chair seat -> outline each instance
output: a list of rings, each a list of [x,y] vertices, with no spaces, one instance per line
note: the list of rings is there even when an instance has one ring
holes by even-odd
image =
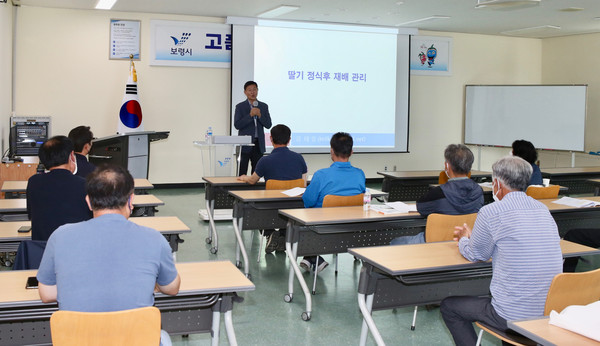
[[[513,345],[522,345],[527,346],[532,345],[534,346],[538,344],[534,341],[514,331],[510,330],[504,331],[493,327],[486,324],[482,322],[476,322],[476,325],[480,328],[491,334],[497,338],[509,343]]]

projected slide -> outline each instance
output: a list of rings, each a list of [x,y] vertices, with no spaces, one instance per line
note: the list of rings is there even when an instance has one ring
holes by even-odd
[[[353,136],[355,152],[390,152],[407,151],[408,136],[409,48],[409,35],[398,33],[397,29],[321,23],[273,22],[259,20],[252,25],[233,25],[232,88],[232,111],[238,102],[244,101],[243,84],[248,80],[257,81],[259,88],[258,99],[268,104],[273,124],[287,124],[292,130],[291,147],[300,152],[328,152],[331,135],[339,131],[349,132]],[[238,132],[232,127],[232,134]]]
[[[265,27],[256,27],[255,31],[254,78],[259,84],[259,97],[269,97],[263,100],[268,103],[275,123],[279,119],[293,129],[294,134],[292,142],[293,147],[327,147],[332,134],[340,129],[353,134],[356,145],[375,147],[394,147],[396,72],[396,35]]]

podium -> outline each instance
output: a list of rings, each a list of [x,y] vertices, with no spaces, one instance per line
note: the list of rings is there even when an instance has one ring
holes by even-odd
[[[201,148],[202,152],[203,176],[207,177],[222,176],[237,176],[238,167],[240,158],[240,146],[253,146],[251,136],[211,136],[209,141],[194,141],[193,144]]]
[[[156,141],[168,138],[170,131],[164,131],[158,132],[152,131],[146,131],[142,132],[134,132],[123,134],[119,134],[92,140],[92,147],[88,155],[89,161],[96,165],[108,163],[118,165],[128,169],[128,170],[134,178],[148,179],[150,147],[150,143]]]
[[[203,177],[228,176],[237,176],[238,169],[240,158],[240,148],[243,146],[253,146],[251,136],[211,136],[208,141],[194,141],[193,144],[203,150],[202,152]],[[209,215],[208,208],[198,210],[200,218],[205,221],[216,220],[220,221],[232,219],[232,209],[217,209],[212,211],[213,215]]]

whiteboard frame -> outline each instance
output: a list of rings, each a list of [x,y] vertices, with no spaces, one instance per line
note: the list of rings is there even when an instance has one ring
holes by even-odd
[[[557,150],[575,152],[585,152],[585,128],[587,121],[587,110],[588,84],[534,84],[521,85],[499,84],[466,84],[464,90],[463,119],[463,131],[462,135],[463,143],[470,145],[497,147],[511,147],[505,140],[501,143],[492,141],[491,142],[478,141],[472,138],[467,139],[467,121],[469,102],[473,100],[467,100],[468,94],[468,88],[473,87],[516,87],[520,88],[527,87],[585,87],[585,103],[583,109],[584,112],[583,119],[579,118],[578,121],[583,121],[581,135],[581,140],[576,147],[564,148],[566,147],[552,147],[551,145],[537,144],[534,136],[529,135],[517,134],[509,142],[519,139],[531,140],[537,149]],[[498,130],[498,127],[493,127],[494,125],[490,124],[489,128]],[[545,129],[541,128],[542,132]]]

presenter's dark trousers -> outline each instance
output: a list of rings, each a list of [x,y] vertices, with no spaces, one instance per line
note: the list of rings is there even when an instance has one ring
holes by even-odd
[[[471,346],[476,344],[477,336],[472,322],[479,321],[498,329],[503,330],[508,330],[507,321],[497,314],[491,303],[491,298],[487,297],[461,296],[447,297],[441,303],[440,310],[445,323],[453,338],[456,346]]]
[[[251,164],[251,170],[250,175],[254,173],[257,164],[259,160],[264,154],[260,151],[259,143],[258,145],[258,140],[254,140],[254,147],[251,147],[251,151],[247,152],[242,151],[240,159],[239,171],[239,175],[247,174],[249,161]]]
[[[600,248],[600,229],[574,229],[569,231],[565,234],[564,239],[572,242],[596,248]],[[563,269],[564,272],[575,272],[576,267],[580,257],[572,257],[564,260]]]

